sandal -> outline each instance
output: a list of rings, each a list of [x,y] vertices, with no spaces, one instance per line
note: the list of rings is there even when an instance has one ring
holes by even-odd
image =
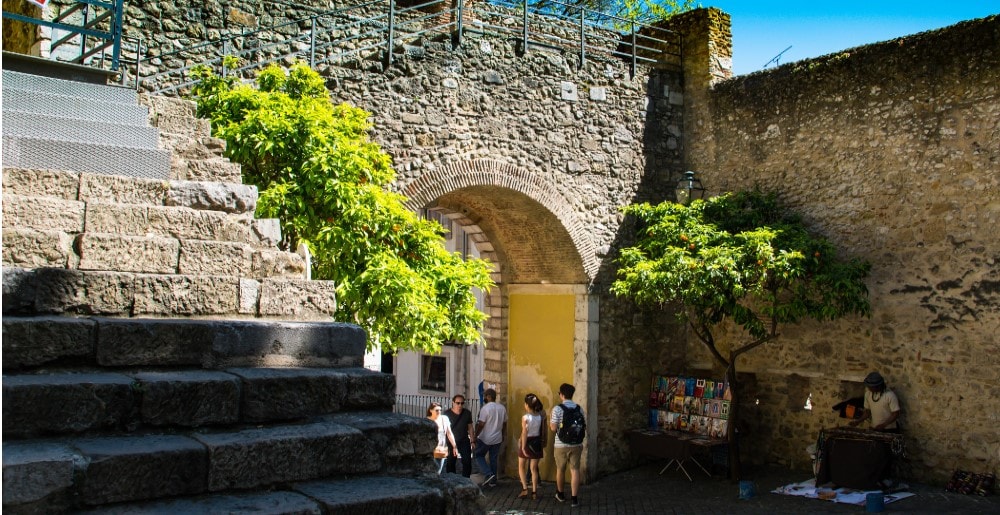
[[[534,500],[538,500],[538,497],[537,492],[532,492],[531,495],[531,499]]]
[[[522,489],[521,493],[519,494],[517,498],[520,499],[524,499],[528,497],[528,490],[526,489]]]

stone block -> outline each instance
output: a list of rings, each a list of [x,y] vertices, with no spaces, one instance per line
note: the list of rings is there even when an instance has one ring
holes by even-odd
[[[130,274],[107,272],[89,272],[52,268],[26,269],[6,266],[3,271],[4,290],[3,299],[4,314],[46,314],[59,313],[82,314],[127,315],[131,310],[134,285],[134,277]]]
[[[283,491],[252,493],[228,495],[214,495],[139,503],[124,504],[102,507],[98,510],[78,512],[80,515],[154,515],[197,514],[238,514],[251,513],[257,515],[320,515],[324,512],[316,502],[301,494]]]
[[[63,443],[37,442],[15,442],[3,442],[3,490],[2,501],[4,510],[13,510],[40,513],[63,511],[67,506],[74,482],[74,475],[77,468],[83,466],[83,457],[76,451]]]
[[[72,248],[73,238],[65,232],[59,231],[44,231],[29,229],[5,228],[2,235],[3,249],[3,264],[31,268],[48,267],[65,268],[76,261]]]
[[[225,240],[220,235],[226,225],[229,218],[225,213],[214,211],[201,211],[186,207],[163,206],[149,208],[149,230],[154,234],[173,237],[182,240]]]
[[[253,423],[281,420],[296,419],[332,413],[341,410],[348,393],[349,384],[347,375],[335,369],[317,368],[232,368],[225,371],[242,379],[242,394],[241,417],[244,422]]]
[[[271,218],[272,219],[255,219],[251,221],[251,226],[254,233],[261,246],[274,247],[278,245],[281,240],[281,229],[280,220]]]
[[[420,479],[421,482],[442,492],[445,502],[444,513],[451,515],[478,515],[487,512],[487,500],[481,488],[468,478],[453,474],[444,474],[436,476],[428,476]]]
[[[249,244],[211,241],[196,241],[190,240],[182,242],[180,252],[178,269],[179,273],[189,275],[208,275],[238,277],[245,277],[251,275],[251,271],[256,263],[256,254]]]
[[[34,197],[50,197],[68,200],[77,200],[80,186],[80,174],[76,172],[65,171],[16,168],[10,168],[4,167],[2,175],[3,195],[20,195]]]
[[[379,412],[347,412],[330,415],[323,419],[331,422],[355,428],[364,433],[386,462],[390,462],[412,457],[430,458],[436,443],[437,425],[424,417],[415,417],[389,411]]]
[[[265,279],[261,283],[259,314],[264,317],[286,318],[299,320],[306,319],[314,320],[321,319],[328,319],[333,316],[336,310],[335,284],[331,281],[317,281],[274,279]]]
[[[147,315],[167,316],[186,315],[218,315],[233,314],[237,312],[239,297],[239,279],[231,277],[174,275],[137,275],[135,281],[134,315],[138,316]]]
[[[172,238],[156,237],[128,236],[102,233],[88,233],[77,236],[76,246],[80,255],[79,270],[102,270],[111,271],[168,274],[177,272],[180,244],[178,240]]]
[[[198,182],[190,181],[171,181],[165,205],[190,207],[196,209],[222,211],[229,213],[251,213],[256,209],[257,193],[257,186],[229,183]]]
[[[234,163],[224,158],[219,157],[210,159],[190,160],[186,162],[187,173],[186,174],[187,180],[200,181],[210,181],[239,184],[242,183],[242,167],[238,163]]]
[[[261,250],[253,253],[252,264],[252,276],[261,279],[270,278],[305,279],[305,263],[302,257],[298,254],[273,250]]]
[[[376,472],[379,467],[378,454],[361,432],[355,429],[327,422],[258,428],[229,433],[205,433],[191,435],[207,447],[209,468],[209,490],[216,491],[237,488],[249,489],[293,481],[304,481],[339,474],[359,474]]]
[[[139,103],[148,107],[151,114],[155,115],[157,119],[167,116],[175,117],[183,119],[190,119],[199,120],[196,117],[196,103],[190,100],[174,97],[170,97],[162,95],[151,95],[147,93],[142,93],[139,98]],[[164,128],[154,123],[154,125],[163,130]],[[208,122],[208,120],[202,120],[201,121]]]
[[[89,460],[79,488],[80,499],[83,504],[92,505],[201,493],[206,489],[207,468],[206,451],[204,447],[189,437],[170,435],[144,435],[78,439],[70,442]]]
[[[54,434],[76,433],[96,429],[122,429],[137,421],[138,402],[133,389],[133,380],[125,375],[111,373],[70,373],[66,374],[31,375],[8,375],[3,378],[3,438],[23,438]]]
[[[306,364],[310,366],[341,367],[358,367],[362,365],[366,344],[366,335],[360,327],[352,324],[335,323],[230,321],[216,335],[212,348],[213,366],[259,366],[273,357],[289,357],[294,359],[289,364]]]
[[[241,278],[239,281],[239,292],[238,313],[248,315],[256,315],[259,308],[260,282],[252,279]]]
[[[122,204],[93,201],[89,201],[86,206],[86,215],[85,230],[89,233],[100,233],[130,235],[145,236],[150,232],[149,212],[149,206],[129,204]]]
[[[171,185],[168,181],[102,174],[82,173],[80,179],[79,200],[87,202],[94,201],[127,204],[154,205],[163,205],[165,196]]]
[[[100,318],[95,320],[97,325],[96,360],[102,366],[139,366],[152,365],[165,366],[198,365],[207,360],[222,322],[202,320],[168,319],[126,319]]]
[[[46,231],[60,231],[70,233],[79,233],[83,231],[84,223],[85,204],[78,201],[47,197],[31,197],[9,194],[4,194],[2,210],[4,228],[32,229]]]
[[[232,424],[239,420],[240,392],[240,382],[238,378],[226,373],[211,371],[192,370],[173,372],[144,372],[131,375],[140,384],[138,389],[141,393],[141,415],[143,423],[154,425],[171,425],[195,427],[217,424]]]
[[[3,369],[6,371],[41,365],[53,361],[74,361],[91,362],[94,356],[96,337],[95,322],[88,319],[51,316],[24,318],[3,316],[2,325]]]
[[[398,477],[367,477],[328,481],[319,481],[295,484],[293,488],[320,503],[327,513],[444,513],[445,501],[441,491],[414,479]]]

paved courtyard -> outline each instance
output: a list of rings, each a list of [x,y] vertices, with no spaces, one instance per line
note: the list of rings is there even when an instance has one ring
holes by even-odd
[[[757,482],[757,495],[751,500],[739,500],[737,483],[720,477],[708,477],[699,471],[690,482],[681,472],[671,470],[658,474],[664,463],[656,462],[603,478],[593,484],[581,486],[580,507],[572,508],[568,502],[562,503],[554,499],[555,484],[550,482],[540,484],[540,499],[536,501],[518,499],[520,485],[518,479],[502,478],[497,487],[484,487],[489,515],[596,514],[770,514],[824,514],[865,513],[865,507],[775,494],[769,492],[780,486],[809,479],[808,473],[772,468],[748,468],[747,478]],[[909,491],[917,495],[885,505],[885,513],[958,514],[1000,514],[1000,495],[985,497],[949,493],[938,487],[910,483]]]

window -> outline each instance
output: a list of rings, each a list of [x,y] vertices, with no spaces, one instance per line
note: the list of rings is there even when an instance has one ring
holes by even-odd
[[[447,358],[443,356],[439,356],[421,355],[421,381],[420,388],[423,390],[429,390],[443,393],[447,391]]]

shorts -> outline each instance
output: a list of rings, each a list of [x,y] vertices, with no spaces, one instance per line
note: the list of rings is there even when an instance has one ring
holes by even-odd
[[[571,469],[579,469],[580,465],[580,460],[582,453],[582,445],[575,445],[577,446],[558,447],[554,447],[553,454],[557,470],[562,470],[568,462]]]

